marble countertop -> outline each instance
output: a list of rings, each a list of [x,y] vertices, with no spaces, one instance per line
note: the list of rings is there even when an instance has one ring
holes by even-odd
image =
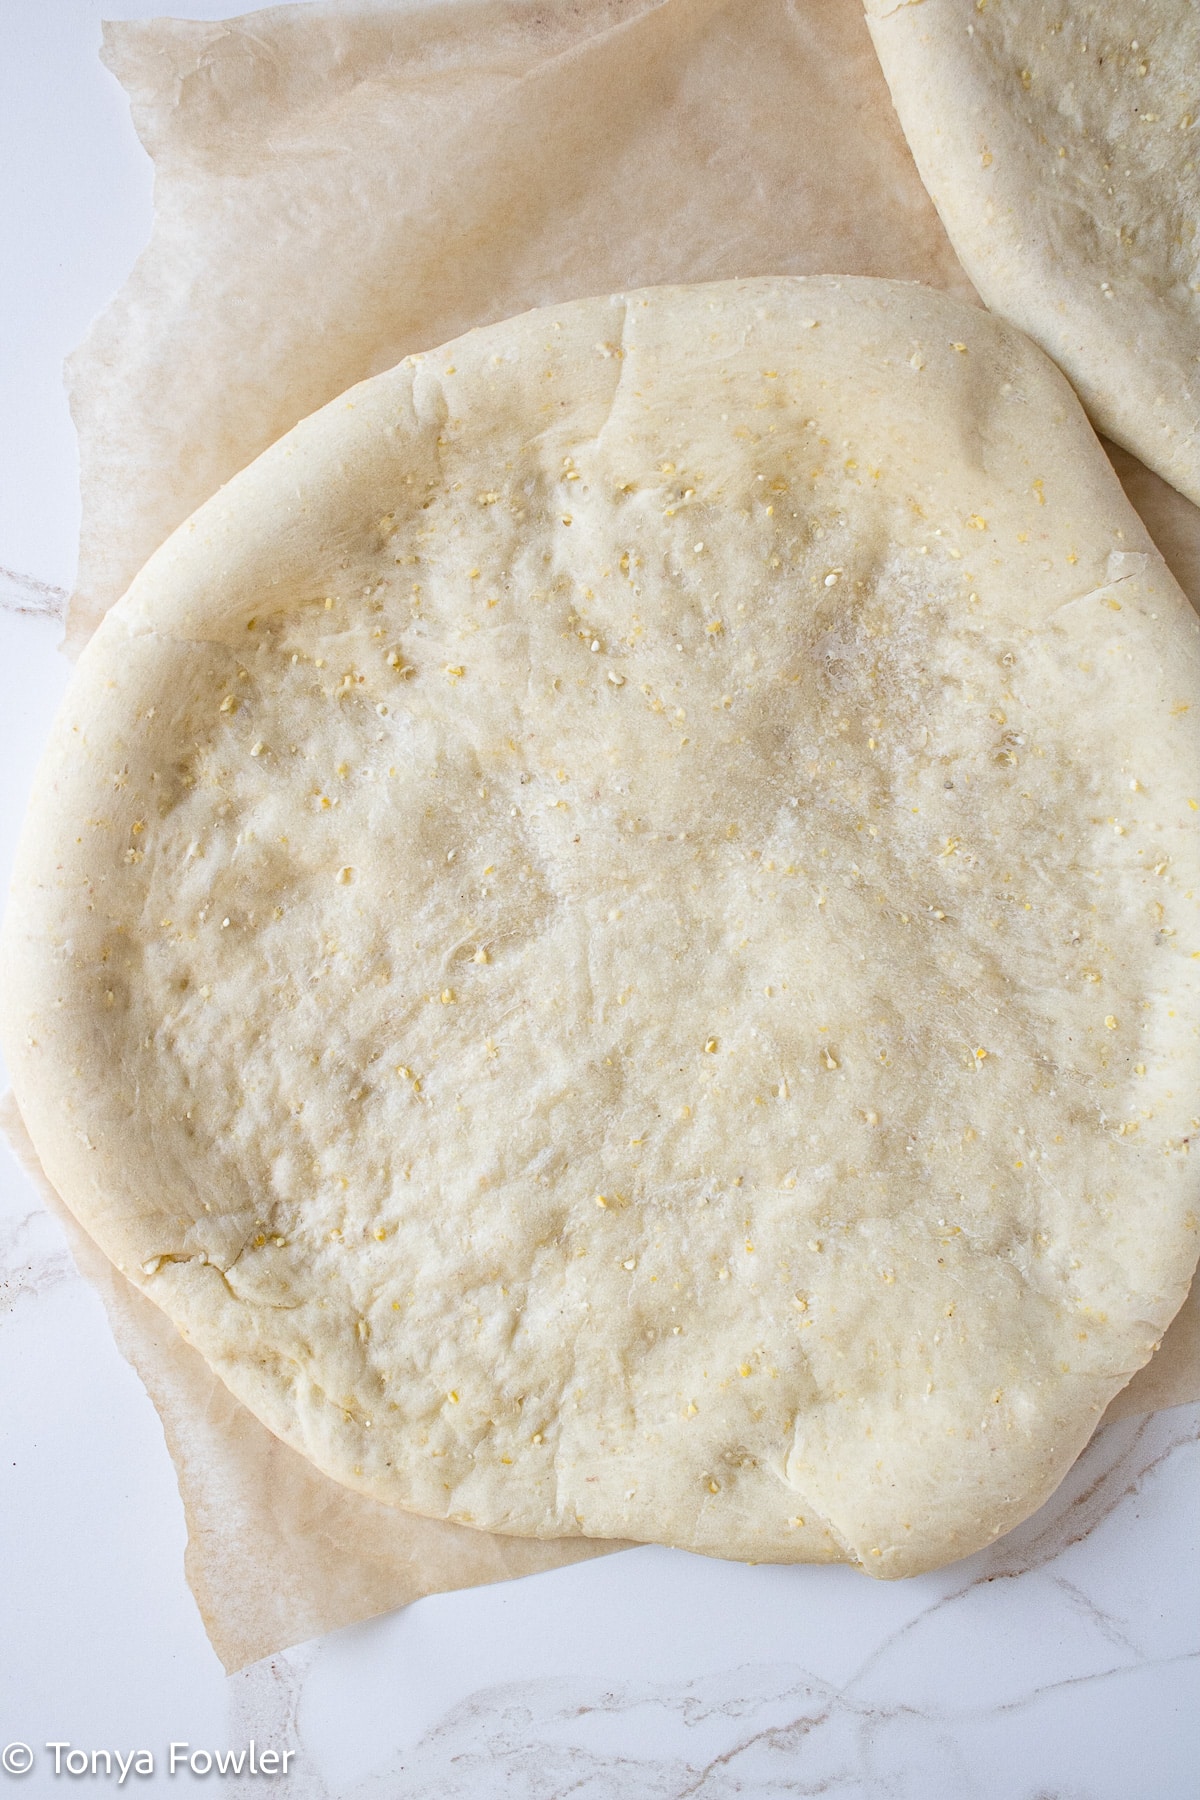
[[[867,1800],[1183,1800],[1200,1788],[1200,1406],[1120,1422],[1101,1431],[1052,1502],[989,1552],[931,1576],[879,1585],[848,1569],[745,1567],[648,1547],[515,1583],[433,1598],[224,1677],[183,1576],[183,1513],[160,1425],[141,1384],[115,1348],[99,1300],[75,1271],[61,1236],[12,1158],[0,1155],[0,1746],[28,1744],[36,1760],[29,1774],[0,1773],[0,1798],[117,1789],[122,1757],[134,1791],[276,1792],[300,1800],[760,1800],[815,1794]],[[143,17],[160,8],[127,0],[12,0],[1,14],[0,252],[6,272],[0,340],[0,653],[6,681],[0,719],[0,878],[5,884],[34,763],[69,670],[57,647],[77,528],[75,446],[61,386],[61,360],[120,282],[149,231],[150,174],[116,85],[95,60],[103,11]],[[289,1755],[288,1776],[193,1772],[186,1757],[249,1748]],[[237,7],[176,1],[176,15],[211,19]]]

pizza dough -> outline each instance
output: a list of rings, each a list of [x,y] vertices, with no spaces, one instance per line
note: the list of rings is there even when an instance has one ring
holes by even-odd
[[[213,499],[156,554],[82,655],[37,783],[4,932],[3,1040],[23,1114],[51,1179],[90,1232],[264,1422],[338,1480],[397,1505],[519,1535],[625,1537],[762,1560],[846,1559],[890,1577],[966,1554],[1029,1512],[1060,1479],[1110,1397],[1147,1358],[1186,1293],[1198,1242],[1187,1150],[1196,1110],[1200,627],[1128,504],[1063,378],[1014,330],[925,288],[869,280],[783,279],[657,290],[561,306],[479,331],[364,384],[302,424]]]
[[[1033,336],[1066,371],[1098,426],[1200,505],[1200,9],[1190,0],[1088,0],[1054,9],[1037,0],[865,0],[870,29],[915,161],[961,260],[986,304]]]

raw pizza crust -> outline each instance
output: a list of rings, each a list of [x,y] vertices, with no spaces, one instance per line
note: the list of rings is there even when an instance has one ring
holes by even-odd
[[[308,419],[204,507],[151,561],[83,654],[37,784],[4,933],[3,1040],[21,1107],[50,1178],[92,1234],[266,1424],[338,1480],[391,1503],[517,1535],[626,1537],[758,1560],[851,1560],[901,1576],[971,1551],[1026,1515],[1059,1481],[1112,1395],[1146,1359],[1185,1295],[1198,1244],[1187,1153],[1197,1081],[1198,624],[1115,480],[1064,380],[1020,334],[929,289],[821,278],[651,290],[531,313],[400,364]]]
[[[1191,0],[1087,0],[1054,8],[1039,0],[865,0],[869,26],[914,158],[962,263],[988,306],[1033,336],[1067,373],[1097,425],[1200,505],[1200,8]]]

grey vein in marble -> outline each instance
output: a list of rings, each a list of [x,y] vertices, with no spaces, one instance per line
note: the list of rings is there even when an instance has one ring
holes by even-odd
[[[60,619],[65,618],[68,596],[65,590],[29,575],[16,572],[0,565],[0,610]]]
[[[1070,1722],[1099,1708],[1149,1718],[1153,1729],[1186,1709],[1200,1663],[1200,1648],[1188,1655],[1056,1681],[1002,1707],[913,1706],[899,1699],[867,1705],[800,1668],[737,1668],[679,1686],[617,1688],[595,1696],[570,1683],[549,1680],[484,1690],[458,1704],[410,1750],[399,1751],[388,1767],[349,1787],[329,1783],[300,1751],[289,1785],[275,1790],[287,1800],[765,1800],[820,1794],[838,1800],[1137,1800],[1183,1800],[1185,1769],[1178,1754],[1142,1787],[1130,1785],[1130,1770],[1078,1769],[1078,1734]],[[1066,1757],[1053,1755],[1056,1711],[1075,1746]],[[1132,1705],[1108,1691],[1117,1684],[1133,1690]],[[1032,1766],[1028,1747],[1035,1739],[1042,1746]],[[235,1791],[248,1800],[249,1783]]]
[[[0,1210],[0,1326],[23,1304],[33,1301],[64,1282],[80,1279],[67,1247],[55,1225],[43,1208],[35,1206],[26,1211]]]

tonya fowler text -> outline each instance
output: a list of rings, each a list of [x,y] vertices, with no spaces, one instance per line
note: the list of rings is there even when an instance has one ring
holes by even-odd
[[[113,1777],[120,1787],[130,1775],[141,1777],[155,1774],[156,1767],[164,1769],[168,1776],[198,1776],[285,1775],[297,1752],[260,1749],[252,1738],[247,1747],[221,1750],[194,1748],[186,1741],[173,1741],[157,1762],[154,1752],[145,1748],[126,1751],[103,1749],[86,1750],[64,1741],[51,1741],[44,1746],[53,1776]],[[22,1773],[33,1767],[34,1755],[30,1751]]]

